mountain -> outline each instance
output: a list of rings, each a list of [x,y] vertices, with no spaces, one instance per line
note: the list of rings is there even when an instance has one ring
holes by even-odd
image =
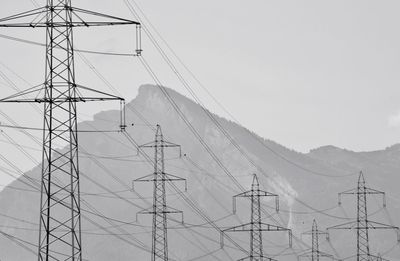
[[[295,236],[293,249],[288,249],[286,234],[264,233],[265,253],[282,260],[296,260],[293,251],[299,252],[311,245],[308,237],[300,238],[300,233],[311,229],[312,219],[317,219],[320,229],[348,221],[355,216],[356,199],[352,197],[345,198],[340,208],[337,203],[337,193],[357,186],[359,170],[364,171],[368,186],[388,192],[387,209],[378,207],[378,198],[370,198],[369,210],[374,220],[400,225],[400,192],[398,187],[400,168],[400,144],[381,151],[365,152],[355,152],[330,146],[315,149],[306,154],[297,152],[259,136],[236,123],[214,115],[215,119],[240,145],[242,152],[225,136],[207,116],[204,108],[179,93],[164,87],[164,89],[174,101],[201,138],[215,154],[233,177],[246,189],[250,188],[253,173],[258,173],[261,188],[280,195],[280,212],[275,214],[272,200],[262,200],[264,222],[292,228]],[[194,209],[200,209],[221,228],[225,228],[248,222],[250,213],[249,201],[238,199],[237,204],[238,214],[232,215],[232,196],[241,192],[232,179],[209,154],[177,113],[161,90],[154,85],[142,85],[135,99],[127,104],[127,132],[139,145],[154,140],[154,126],[160,123],[166,140],[182,145],[182,158],[177,150],[168,150],[166,157],[166,172],[188,179],[188,191],[182,194],[191,201],[183,200],[179,191],[168,185],[168,204],[184,211],[184,225],[180,224],[180,215],[169,216],[169,247],[171,260],[236,260],[247,255],[225,240],[225,248],[220,249],[220,233]],[[152,187],[150,183],[135,183],[132,190],[132,180],[152,173],[152,168],[123,133],[99,133],[79,132],[82,206],[82,223],[84,256],[85,260],[150,260],[149,250],[151,246],[151,216],[135,215],[151,205]],[[5,260],[34,260],[38,235],[38,224],[39,193],[26,183],[40,179],[40,165],[0,192],[0,217],[1,231],[24,240],[25,249],[3,235],[0,239],[0,259]],[[334,231],[329,242],[321,238],[321,248],[342,258],[355,254],[355,236],[351,231]],[[371,253],[383,253],[386,258],[400,261],[400,252],[394,233],[373,231],[371,235]],[[101,130],[114,129],[119,123],[119,111],[101,111],[90,121],[81,122],[78,128],[86,130],[94,129]],[[228,235],[243,248],[248,249],[249,234],[237,233]],[[183,184],[176,183],[177,188],[184,190]],[[154,155],[150,149],[147,155]]]

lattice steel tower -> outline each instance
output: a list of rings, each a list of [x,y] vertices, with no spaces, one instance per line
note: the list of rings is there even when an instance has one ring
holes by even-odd
[[[320,257],[328,257],[333,259],[333,256],[329,254],[323,252],[319,250],[319,236],[322,235],[327,235],[327,232],[318,230],[318,228],[316,220],[314,218],[313,222],[312,229],[313,230],[302,233],[304,235],[311,235],[312,245],[311,250],[299,255],[300,259],[302,257],[307,257],[311,259],[311,261],[319,261]]]
[[[356,188],[345,191],[338,194],[339,198],[339,205],[341,205],[341,195],[356,195],[357,201],[357,217],[355,221],[345,223],[328,228],[328,230],[332,229],[347,230],[357,230],[357,261],[366,261],[377,260],[381,259],[381,257],[370,254],[369,241],[369,229],[393,229],[397,230],[397,239],[399,243],[400,240],[399,228],[394,226],[384,224],[372,221],[368,219],[367,204],[367,195],[382,195],[383,199],[383,207],[386,207],[385,193],[371,188],[366,187],[366,184],[364,176],[362,172],[360,172],[358,180],[358,184]]]
[[[261,220],[261,214],[260,197],[275,197],[276,201],[276,211],[279,211],[279,206],[278,195],[268,192],[260,190],[259,182],[256,174],[254,174],[252,183],[251,190],[238,194],[233,197],[233,212],[236,213],[236,198],[241,197],[250,198],[251,202],[251,220],[249,223],[233,227],[223,230],[221,237],[221,242],[223,246],[223,237],[224,233],[231,232],[250,232],[250,255],[247,257],[238,260],[240,261],[244,260],[257,261],[272,260],[274,259],[265,256],[263,252],[263,243],[262,232],[269,231],[289,231],[289,245],[292,246],[292,237],[291,230],[286,228],[274,225],[263,223]]]
[[[31,102],[42,103],[44,107],[43,148],[41,186],[40,221],[38,260],[67,260],[82,261],[81,220],[78,149],[77,102],[112,100],[122,100],[124,99],[76,84],[75,78],[73,28],[81,27],[135,24],[138,30],[140,23],[83,9],[72,7],[71,0],[47,0],[46,6],[1,19],[0,20],[0,27],[13,27],[46,28],[46,66],[44,83],[1,100],[1,102]],[[56,143],[65,146],[61,149],[56,147]]]
[[[178,213],[183,215],[182,211],[167,206],[166,189],[166,182],[183,181],[187,184],[185,179],[169,174],[165,173],[164,154],[164,149],[177,147],[180,151],[180,145],[175,144],[164,140],[160,124],[157,127],[154,141],[140,146],[140,148],[154,148],[154,172],[151,174],[135,180],[133,182],[153,182],[153,204],[150,209],[141,211],[137,214],[150,214],[153,216],[152,223],[152,252],[151,261],[158,261],[168,261],[168,244],[167,229],[168,231],[167,218],[167,214],[174,214]]]

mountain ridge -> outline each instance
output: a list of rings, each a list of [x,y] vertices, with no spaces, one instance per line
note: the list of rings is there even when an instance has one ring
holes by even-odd
[[[343,217],[343,209],[337,207],[337,197],[336,193],[356,185],[357,175],[360,170],[365,170],[368,183],[387,189],[395,197],[389,199],[389,207],[400,196],[394,181],[388,183],[386,179],[397,180],[400,169],[394,160],[385,154],[373,152],[366,154],[350,153],[352,157],[335,158],[331,155],[319,158],[291,150],[277,143],[261,137],[238,124],[213,114],[219,122],[257,165],[261,167],[268,176],[258,172],[214,125],[199,105],[179,93],[164,87],[197,131],[239,183],[249,189],[253,173],[258,173],[261,185],[266,190],[277,193],[281,196],[281,211],[279,215],[272,213],[273,209],[269,201],[263,202],[263,207],[280,223],[293,229],[296,234],[309,229],[312,219],[317,218],[323,227],[342,221],[332,217],[337,216]],[[171,151],[166,162],[167,172],[187,178],[189,187],[188,196],[220,226],[225,227],[247,221],[249,205],[241,201],[237,216],[232,216],[231,197],[240,191],[204,150],[157,86],[143,85],[139,90],[137,97],[127,104],[127,124],[135,123],[126,129],[138,144],[154,140],[154,133],[148,125],[160,124],[167,140],[181,144],[183,151],[189,157],[177,158]],[[132,224],[131,226],[121,224],[106,224],[104,219],[84,211],[84,218],[90,218],[106,226],[110,226],[114,234],[129,233],[128,239],[133,242],[133,236],[149,248],[150,238],[148,217],[142,217],[139,223],[134,222],[136,213],[151,203],[151,185],[142,185],[130,192],[132,180],[150,173],[152,169],[140,156],[136,156],[136,149],[120,134],[81,133],[80,137],[82,198],[106,216]],[[90,233],[106,233],[84,219],[84,232],[85,256],[90,260],[103,261],[111,259],[126,260],[146,260],[149,253],[109,235],[95,235]],[[171,257],[176,260],[190,260],[202,255],[208,250],[219,248],[219,235],[213,229],[200,227],[193,231],[180,229],[177,223],[170,220],[170,230],[170,245]],[[27,193],[12,188],[28,189],[21,178],[0,193],[0,214],[36,221],[39,203],[39,194],[32,192]],[[108,129],[119,124],[119,111],[112,110],[97,113],[91,121],[80,122],[79,128]],[[187,224],[201,224],[205,222],[169,187],[169,202],[174,207],[184,209]],[[22,251],[3,237],[0,242],[10,250],[5,255],[5,260],[28,260],[33,258],[34,254]],[[35,226],[31,224],[28,230],[5,228],[7,232],[32,242],[38,241]],[[331,241],[342,249],[343,256],[354,253],[347,245],[352,245],[352,240],[340,235]],[[224,250],[216,251],[214,259],[226,260],[225,250],[238,259],[244,254],[229,247]],[[0,216],[0,224],[4,227],[21,227],[21,222]],[[266,253],[272,254],[283,250],[266,241]],[[40,170],[38,166],[25,175],[38,180]],[[247,249],[247,235],[233,237]],[[278,189],[271,181],[271,175],[286,190]],[[370,249],[383,252],[386,245],[375,245]],[[394,208],[394,221],[400,218],[400,209]],[[116,192],[131,203],[122,200],[106,190]],[[286,245],[285,238],[277,237],[280,245]],[[399,259],[400,252],[396,251],[390,257]],[[297,241],[295,248],[304,247]],[[289,256],[280,260],[294,260]],[[118,225],[127,231],[118,231]],[[266,222],[275,223],[270,217]],[[210,260],[211,254],[202,260]],[[333,251],[327,245],[325,250]],[[151,122],[144,123],[143,118]],[[351,217],[351,211],[345,211]]]

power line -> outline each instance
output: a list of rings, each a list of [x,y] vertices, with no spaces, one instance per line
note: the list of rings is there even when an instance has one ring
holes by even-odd
[[[21,173],[23,172],[19,170],[19,173]],[[103,135],[105,135],[104,132]],[[124,233],[127,234],[129,233]],[[6,114],[5,116],[7,116]],[[113,194],[112,192],[111,194]],[[100,226],[99,224],[98,226]],[[33,136],[32,135],[32,137],[33,137]],[[103,167],[104,167],[104,166],[103,165]],[[85,218],[86,218],[86,217],[85,216]],[[92,220],[92,222],[93,222],[93,221]]]
[[[185,179],[169,174],[165,173],[164,154],[165,148],[171,148],[180,147],[179,145],[165,141],[162,133],[161,126],[158,124],[154,141],[140,146],[140,148],[154,148],[154,173],[134,180],[134,182],[153,182],[153,205],[149,208],[138,213],[141,214],[151,214],[153,218],[152,227],[152,249],[151,260],[154,261],[159,260],[168,261],[168,238],[167,233],[168,229],[167,220],[167,215],[172,214],[181,214],[183,223],[183,212],[167,205],[166,190],[166,182],[183,181],[187,184]]]
[[[381,191],[367,187],[365,181],[364,174],[360,171],[357,187],[353,189],[347,190],[343,192],[339,193],[339,205],[341,205],[341,195],[355,195],[357,199],[357,216],[356,220],[342,224],[330,227],[329,226],[328,230],[336,229],[334,230],[351,230],[355,229],[357,233],[357,261],[369,261],[372,259],[380,258],[370,253],[369,240],[369,230],[374,229],[391,229],[396,230],[397,234],[397,241],[400,242],[400,232],[399,227],[384,224],[369,220],[368,216],[367,207],[367,195],[381,195],[383,198],[383,206],[386,207],[385,193]]]
[[[260,187],[256,173],[253,176],[253,182],[251,188],[251,190],[243,192],[233,197],[233,210],[235,214],[236,210],[236,198],[241,197],[246,198],[250,198],[251,202],[251,213],[250,222],[248,223],[233,227],[223,230],[221,237],[222,245],[224,235],[229,232],[250,232],[250,253],[249,257],[243,258],[239,260],[249,259],[250,261],[267,260],[273,261],[266,255],[264,255],[264,251],[263,242],[262,232],[281,231],[289,231],[289,242],[290,248],[292,245],[292,234],[291,230],[286,228],[265,223],[261,222],[261,216],[260,197],[275,197],[276,201],[276,210],[279,211],[279,206],[278,195],[265,191],[260,190]]]
[[[169,183],[171,186],[192,209],[202,218],[206,221],[219,233],[223,232],[222,231],[205,213],[204,211],[200,209],[200,207],[196,204],[186,195],[178,188],[176,186],[174,183]],[[130,136],[128,132],[124,132],[129,142],[135,147],[141,151],[141,155],[147,159],[149,164],[153,165],[154,163],[152,159],[142,150],[141,149],[139,144]],[[237,244],[230,238],[228,236],[228,238],[236,247],[244,252],[248,252],[247,251]]]
[[[154,46],[160,54],[171,70],[177,77],[182,84],[188,91],[193,98],[201,107],[205,113],[217,127],[228,139],[238,150],[253,166],[254,164],[250,161],[252,161],[230,135],[222,126],[210,111],[206,110],[204,105],[186,80],[162,48],[161,46],[143,22],[142,24],[144,31],[147,35]],[[290,160],[274,150],[268,146],[252,133],[249,135],[254,138],[267,149],[280,158],[296,167],[301,169],[312,174],[327,177],[337,178],[338,177],[346,177],[356,175],[356,173],[348,173],[343,175],[335,176],[328,175],[324,173],[311,170],[295,162]],[[176,54],[161,35],[151,23],[144,13],[135,1],[132,0],[136,7],[141,13],[145,19],[151,27],[161,39],[167,47],[184,67],[190,72],[192,76],[194,75]],[[124,0],[125,3],[129,8],[132,14],[140,21],[141,21],[140,17],[131,4],[129,0]],[[200,83],[201,86],[209,92],[204,85]],[[198,77],[194,77],[196,79]],[[216,100],[215,98],[212,99]],[[219,102],[216,103],[220,104]]]
[[[204,109],[204,106],[202,106],[203,109],[210,118],[220,130],[245,158],[265,176],[269,178],[274,182],[276,186],[280,187],[285,193],[292,197],[285,189],[280,186],[280,184],[275,182],[273,178],[265,173],[247,154],[225,130],[208,110]],[[187,83],[163,51],[149,31],[143,26],[144,31],[149,37],[151,41],[158,50],[172,70],[176,74],[183,85],[184,85],[199,104],[202,105],[201,101],[198,99]],[[196,136],[197,136],[191,127],[189,122],[185,121],[184,115],[179,113],[179,112],[169,97],[168,93],[164,91],[162,86],[158,80],[157,77],[150,67],[144,59],[144,57],[140,57],[141,62],[149,73],[153,78],[157,84],[157,85],[171,103],[178,114],[185,123],[194,134]],[[305,206],[310,209],[321,214],[333,217],[333,216],[320,211],[317,209],[309,205],[305,202],[295,197],[294,196],[294,200]],[[125,2],[135,16],[140,22],[140,19],[138,15],[132,7],[129,2],[125,0]],[[333,177],[319,172],[311,171],[303,167],[303,171],[304,170],[320,176]],[[277,156],[281,155],[281,158],[298,167],[302,167],[298,164],[289,160],[278,153]],[[342,175],[342,177],[353,176],[356,173],[347,173],[349,174]],[[203,143],[199,140],[203,147],[207,147]],[[216,161],[216,159],[216,158],[206,149]],[[217,164],[221,166],[220,161],[219,163],[217,159]]]
[[[316,220],[314,218],[312,226],[312,230],[302,233],[302,235],[311,235],[312,246],[311,250],[305,253],[303,253],[298,257],[306,257],[311,258],[311,261],[319,261],[320,257],[325,257],[333,259],[335,258],[332,255],[324,253],[325,252],[320,251],[319,242],[319,236],[322,235],[327,235],[327,232],[318,230],[318,228]]]
[[[123,100],[121,98],[75,84],[75,76],[73,37],[73,27],[105,26],[134,24],[139,26],[137,22],[78,8],[71,6],[71,0],[64,0],[55,2],[48,0],[46,6],[0,19],[0,27],[15,27],[46,28],[46,64],[45,81],[42,87],[35,87],[0,100],[3,102],[13,102],[44,103],[43,152],[41,190],[38,260],[65,260],[69,259],[82,260],[80,194],[78,152],[77,117],[76,103],[84,101]],[[68,142],[66,152],[61,152],[53,147],[53,142]],[[65,176],[70,178],[69,186],[64,186],[57,181],[57,176],[61,177]],[[94,22],[82,19],[83,16],[101,18],[105,20]],[[22,18],[34,19],[28,22],[21,22]],[[33,93],[38,94],[33,98],[25,98]],[[90,92],[87,96],[83,96],[80,92]],[[57,196],[64,192],[68,193],[67,196]],[[68,233],[61,230],[66,228]],[[63,252],[54,252],[58,250]]]

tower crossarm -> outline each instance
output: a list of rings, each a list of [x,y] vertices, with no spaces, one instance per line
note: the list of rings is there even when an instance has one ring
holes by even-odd
[[[327,228],[326,233],[326,238],[329,242],[330,238],[329,231],[332,230],[352,230],[357,228],[358,222],[356,221],[350,221],[352,222],[348,222],[341,224],[333,226]]]
[[[0,103],[41,103],[50,102],[54,103],[67,102],[80,102],[103,101],[125,101],[125,99],[121,97],[111,94],[80,85],[74,84],[77,93],[76,97],[69,97],[63,94],[57,95],[53,95],[55,97],[49,98],[44,95],[45,89],[46,84],[40,84],[4,98],[0,99]],[[57,83],[53,83],[53,87],[57,85]]]
[[[236,209],[236,204],[237,198],[249,198],[256,197],[260,198],[261,197],[274,197],[275,199],[275,206],[276,212],[279,212],[279,196],[276,194],[265,191],[259,190],[251,190],[249,191],[243,192],[234,196],[233,197],[233,213],[236,213],[237,207]]]
[[[265,223],[261,223],[261,231],[289,231],[290,236],[291,234],[291,229],[275,225]]]
[[[29,102],[27,103],[34,102],[35,102],[35,98],[27,97],[26,96],[30,95],[34,95],[34,97],[36,97],[45,90],[45,85],[43,84],[39,84],[39,85],[32,87],[14,94],[4,98],[0,99],[0,102],[5,103],[13,103],[13,102],[18,103]]]
[[[338,201],[339,207],[342,203],[342,196],[345,195],[355,195],[359,196],[366,195],[382,195],[383,203],[383,207],[386,207],[386,197],[385,192],[381,191],[371,188],[365,186],[365,181],[362,172],[360,172],[360,178],[359,182],[358,187],[351,189],[338,193]]]
[[[274,225],[265,223],[261,223],[261,226],[259,231],[291,231],[290,229],[279,226]],[[246,232],[251,231],[251,223],[246,223],[248,224],[244,224],[236,226],[223,230],[223,232]]]
[[[162,179],[158,179],[156,180],[166,181],[185,181],[186,179],[170,174],[164,173],[164,175]],[[155,181],[154,174],[150,174],[145,176],[134,180],[134,182],[151,182]]]
[[[357,188],[352,188],[354,189],[351,189],[338,193],[338,195],[353,195],[358,193]]]
[[[223,233],[230,232],[241,232],[250,231],[251,229],[251,223],[246,223],[248,224],[244,224],[228,228],[222,231]]]
[[[256,197],[257,196],[262,197],[278,197],[278,195],[273,193],[272,193],[265,191],[259,190],[258,189]],[[252,190],[248,191],[235,195],[234,197],[252,197],[253,195],[252,196],[252,191],[250,191]]]
[[[60,4],[52,7],[48,6],[34,9],[0,19],[0,27],[19,27],[34,28],[61,27],[69,26],[70,27],[82,27],[101,26],[124,25],[130,25],[132,24],[140,26],[139,22],[114,16],[70,6],[60,3]],[[63,10],[68,10],[72,15],[72,19],[66,23],[64,22],[51,22],[47,21],[46,17],[49,12],[61,13]]]
[[[132,182],[132,190],[135,191],[135,183],[140,182],[153,182],[157,180],[165,182],[165,181],[168,182],[181,181],[185,183],[185,191],[187,191],[187,180],[184,178],[183,178],[170,174],[164,172],[164,174],[162,178],[156,178],[154,174],[150,174],[134,180]]]
[[[385,224],[373,221],[368,220],[367,223],[367,229],[384,229],[395,230],[397,235],[397,241],[400,242],[400,228],[396,226],[390,225]]]
[[[315,233],[319,235],[327,235],[328,233],[327,231],[323,231],[319,230],[314,231],[310,230],[310,231],[303,232],[302,235],[313,235],[311,234]]]
[[[262,261],[276,261],[278,260],[269,257],[261,256],[247,256],[249,257],[242,258],[237,261],[255,261],[253,260]]]
[[[261,232],[282,232],[287,231],[289,234],[289,245],[291,248],[292,244],[292,230],[287,228],[275,225],[265,223],[261,222],[259,225],[259,227],[258,231]],[[229,232],[251,232],[255,229],[252,226],[252,222],[248,223],[232,227],[229,228],[222,231],[222,234]]]
[[[330,254],[320,251],[317,252],[317,253],[320,257],[324,257],[334,259],[334,256]]]
[[[146,143],[139,146],[139,148],[153,148],[158,147],[171,148],[176,147],[180,148],[181,147],[180,145],[165,141],[161,141],[164,143],[162,144],[157,144],[156,142],[152,141],[147,143]]]
[[[162,211],[155,211],[153,206],[146,209],[144,209],[136,213],[136,220],[138,220],[138,216],[141,215],[145,215],[150,214],[152,215],[161,213],[164,214],[180,214],[181,216],[181,223],[184,223],[184,216],[183,211],[179,210],[169,206],[165,206],[165,209]]]
[[[337,225],[327,228],[328,232],[330,230],[342,230],[361,229],[391,229],[399,231],[399,227],[385,224],[373,221],[368,220],[367,222],[367,226],[365,227],[359,227],[356,221],[347,222],[342,224]]]
[[[357,227],[357,221],[350,221],[352,222],[348,222],[341,224],[333,226],[327,228],[327,232],[329,233],[329,230],[347,230],[356,229]]]
[[[383,207],[386,207],[386,196],[385,192],[374,189],[367,187],[365,187],[365,193],[368,195],[381,195],[382,197],[383,203]]]
[[[374,255],[370,254],[368,257],[368,260],[375,261],[388,261],[390,260],[386,259],[379,255]]]
[[[158,141],[153,141],[140,145],[137,149],[138,154],[139,154],[141,150],[149,148],[155,149],[153,148],[178,148],[179,150],[179,157],[183,156],[182,155],[181,149],[181,145],[166,141],[165,141],[162,136],[161,139]]]
[[[345,195],[354,195],[358,193],[358,188],[354,188],[352,189],[351,189],[338,193],[338,205],[340,206],[342,203],[342,196]]]
[[[370,229],[390,229],[399,230],[399,227],[385,224],[373,221],[368,220],[367,222],[369,230]]]
[[[320,257],[324,257],[334,259],[334,256],[321,251],[318,251],[315,253],[312,252],[314,251],[310,250],[308,251],[307,251],[303,253],[298,255],[299,258],[306,257],[312,257],[313,255],[314,254],[318,255]]]
[[[338,204],[341,205],[342,203],[342,196],[345,195],[358,195],[361,193],[361,194],[372,195],[382,195],[383,202],[383,206],[386,207],[386,197],[385,192],[370,188],[366,187],[364,187],[363,192],[360,192],[358,189],[358,188],[351,189],[340,193],[338,193]]]

